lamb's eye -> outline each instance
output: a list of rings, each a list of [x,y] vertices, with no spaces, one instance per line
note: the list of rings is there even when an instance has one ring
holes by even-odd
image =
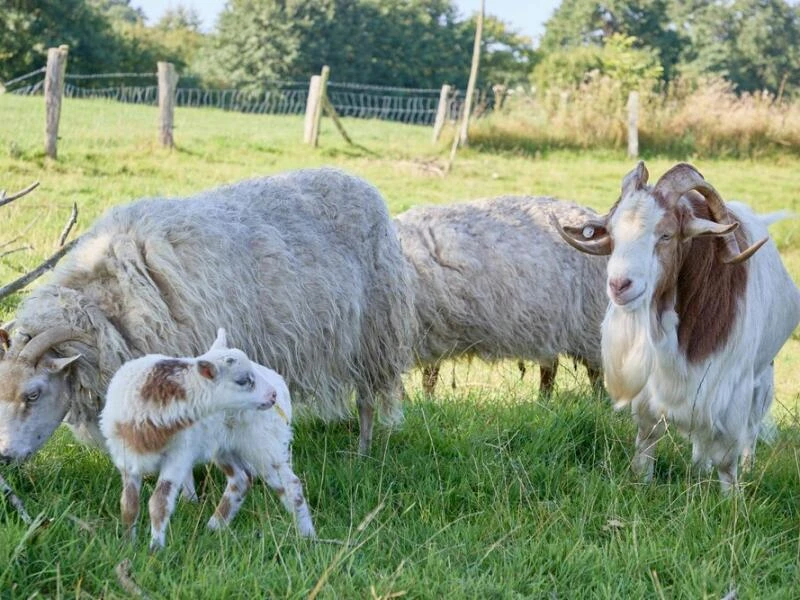
[[[225,363],[228,365],[233,365],[235,361],[236,360],[232,357],[229,357],[225,359]]]

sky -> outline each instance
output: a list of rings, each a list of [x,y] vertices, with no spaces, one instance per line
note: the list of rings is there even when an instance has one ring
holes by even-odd
[[[532,38],[535,44],[543,32],[544,23],[552,14],[560,0],[485,0],[487,13],[498,17],[511,25],[513,29]],[[132,5],[143,9],[151,24],[157,21],[166,9],[180,4],[194,8],[203,20],[203,29],[207,31],[212,29],[217,16],[225,4],[225,0],[132,0]],[[455,0],[463,16],[469,15],[479,9],[480,4],[479,0]]]

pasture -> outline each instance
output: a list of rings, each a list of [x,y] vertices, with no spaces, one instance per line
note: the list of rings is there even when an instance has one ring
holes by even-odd
[[[31,462],[2,470],[31,513],[47,520],[47,528],[25,527],[7,503],[0,510],[0,597],[126,597],[113,568],[130,558],[132,579],[151,598],[241,597],[406,598],[721,598],[735,588],[739,598],[795,598],[800,588],[800,344],[796,334],[776,359],[776,399],[773,413],[781,426],[775,445],[759,447],[754,470],[743,476],[743,493],[726,499],[719,494],[716,477],[691,473],[689,446],[670,433],[660,446],[654,484],[640,484],[627,471],[635,432],[629,416],[612,412],[606,399],[591,396],[583,373],[562,362],[557,394],[547,402],[538,398],[535,369],[520,382],[515,363],[446,365],[434,400],[423,399],[418,372],[408,374],[405,426],[395,431],[377,428],[371,457],[357,457],[357,421],[327,424],[307,420],[296,427],[293,464],[304,484],[321,542],[302,541],[276,498],[264,485],[256,485],[229,531],[213,534],[204,528],[225,483],[213,468],[199,481],[200,504],[180,503],[169,528],[167,550],[148,555],[143,518],[135,546],[120,536],[118,475],[106,455],[79,445],[62,429]],[[447,140],[433,147],[430,128],[345,119],[344,124],[357,146],[348,146],[324,119],[319,150],[301,145],[302,118],[223,113],[215,110],[177,109],[174,151],[161,150],[156,141],[156,108],[70,99],[63,106],[58,162],[45,160],[42,148],[43,101],[0,95],[0,188],[15,191],[38,179],[41,188],[1,210],[0,244],[23,235],[0,252],[28,244],[34,247],[0,257],[0,283],[9,282],[51,252],[74,201],[79,205],[78,234],[109,206],[145,196],[186,194],[244,178],[308,166],[335,165],[368,179],[383,193],[394,215],[414,205],[505,194],[554,195],[605,211],[618,196],[621,179],[634,163],[616,153],[493,154],[476,147],[460,151],[452,173],[442,176]],[[800,212],[795,194],[799,159],[779,156],[766,160],[691,160],[726,199],[744,199],[763,213],[784,208]],[[800,282],[800,221],[783,221],[771,229],[791,274]],[[674,158],[644,156],[654,179],[675,162]],[[10,319],[19,296],[0,303],[0,320]]]

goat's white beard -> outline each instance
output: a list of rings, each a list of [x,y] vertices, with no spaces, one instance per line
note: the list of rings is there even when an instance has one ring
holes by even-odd
[[[634,310],[610,303],[602,325],[602,355],[606,386],[617,410],[632,402],[646,386],[648,378],[653,366],[653,351],[649,333],[650,325],[650,310],[649,303],[643,302]]]

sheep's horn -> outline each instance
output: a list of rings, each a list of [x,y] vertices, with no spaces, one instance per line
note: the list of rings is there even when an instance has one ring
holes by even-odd
[[[678,201],[681,196],[691,191],[696,191],[704,197],[710,213],[715,222],[722,224],[732,224],[728,210],[720,195],[712,185],[705,180],[700,172],[694,167],[686,163],[679,163],[670,169],[658,180],[653,189],[654,193],[660,192],[671,205]],[[723,237],[725,244],[725,255],[722,261],[726,264],[738,264],[746,260],[751,256],[766,242],[768,238],[763,239],[748,247],[744,251],[740,251],[735,235],[731,233]]]
[[[35,336],[23,347],[18,356],[19,360],[31,365],[35,365],[44,354],[46,352],[55,345],[67,341],[83,338],[83,333],[76,329],[68,327],[57,327],[45,331]]]

